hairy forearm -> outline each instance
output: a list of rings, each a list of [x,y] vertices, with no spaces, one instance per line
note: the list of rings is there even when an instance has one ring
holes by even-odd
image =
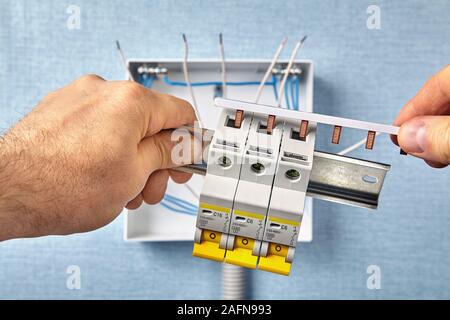
[[[77,183],[76,172],[66,164],[70,160],[63,156],[60,150],[55,145],[55,135],[51,135],[45,128],[31,128],[21,122],[0,139],[0,241],[22,237],[33,237],[51,234],[63,234],[67,233],[63,228],[75,224],[68,219],[65,224],[61,218],[64,214],[70,214],[70,210],[74,209],[71,197],[78,199],[73,187]],[[82,201],[77,209],[83,210]],[[56,225],[59,231],[54,231]]]
[[[20,191],[21,187],[21,183],[17,181],[17,176],[24,170],[20,168],[22,161],[21,156],[24,154],[19,150],[17,141],[12,134],[8,134],[0,139],[0,241],[22,236],[26,236],[26,229],[25,217],[29,215],[29,209],[21,199]]]

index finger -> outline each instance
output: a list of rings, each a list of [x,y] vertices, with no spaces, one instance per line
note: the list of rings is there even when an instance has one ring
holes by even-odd
[[[418,116],[429,115],[445,115],[450,114],[450,65],[447,66],[427,81],[417,94],[402,108],[393,124],[399,126],[408,120]]]
[[[173,96],[152,91],[152,96],[153,100],[151,106],[147,108],[148,124],[145,136],[149,136],[165,129],[174,129],[186,125],[192,125],[196,119],[196,115],[194,109],[188,101]]]
[[[134,127],[139,130],[140,139],[147,137],[166,129],[174,129],[186,125],[193,124],[196,119],[194,110],[190,103],[186,101],[167,94],[160,93],[149,89],[135,82],[129,81],[116,81],[111,83],[112,87],[110,87],[114,93],[113,96],[118,97],[119,106],[115,105],[115,112],[117,112],[117,106],[121,109],[120,115],[129,125]]]

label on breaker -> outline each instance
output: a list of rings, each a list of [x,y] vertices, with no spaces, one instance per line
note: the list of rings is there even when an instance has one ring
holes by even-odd
[[[300,229],[300,222],[274,217],[268,217],[268,219],[264,236],[265,241],[277,243],[295,247],[297,242]]]
[[[243,211],[235,209],[233,213],[230,230],[230,234],[253,238],[254,239],[261,240],[263,236],[264,230],[265,215],[261,214]]]
[[[228,233],[230,217],[231,210],[228,208],[210,204],[204,203],[200,203],[200,208],[197,219],[197,227],[202,229],[206,229],[220,232],[224,233]]]

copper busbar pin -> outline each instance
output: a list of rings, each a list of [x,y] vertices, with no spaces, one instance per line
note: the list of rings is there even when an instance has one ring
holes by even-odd
[[[304,120],[302,120],[300,125],[299,136],[300,140],[305,141],[308,131],[308,121]]]
[[[376,135],[375,131],[369,131],[367,137],[365,148],[371,150],[373,149],[375,139],[375,135]]]
[[[266,130],[267,134],[272,134],[273,130],[275,126],[275,121],[276,117],[273,115],[269,115],[267,121],[267,128]]]
[[[240,128],[242,123],[244,112],[243,110],[236,110],[235,117],[234,125],[236,128]]]
[[[332,137],[332,143],[335,144],[339,144],[340,138],[342,127],[337,125],[335,126],[334,127]]]

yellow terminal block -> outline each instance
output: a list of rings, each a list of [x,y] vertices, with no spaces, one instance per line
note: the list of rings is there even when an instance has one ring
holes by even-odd
[[[283,275],[289,275],[291,266],[291,263],[287,262],[286,263],[286,259],[288,252],[289,247],[287,246],[274,243],[269,243],[268,252],[266,257],[260,256],[258,265],[258,269],[271,272],[276,273]]]
[[[232,250],[228,249],[226,253],[225,262],[243,267],[254,269],[256,268],[258,256],[254,256],[252,253],[255,242],[254,239],[244,237],[236,236],[234,240],[234,247]]]
[[[201,237],[201,243],[194,243],[193,256],[212,260],[222,262],[224,259],[225,253],[225,249],[220,248],[219,246],[222,233],[214,231],[203,229]]]

